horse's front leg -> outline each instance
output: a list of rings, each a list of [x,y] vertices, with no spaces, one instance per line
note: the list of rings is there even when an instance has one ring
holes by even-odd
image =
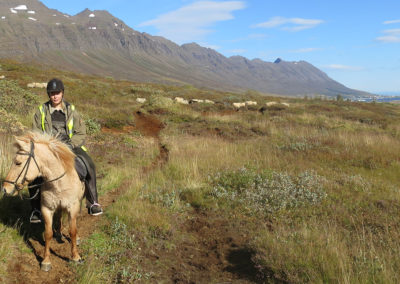
[[[45,248],[43,261],[41,263],[41,270],[45,271],[49,271],[51,269],[50,254],[50,243],[52,239],[53,235],[53,230],[52,226],[53,216],[54,212],[45,207],[42,207],[41,210],[42,214],[45,224],[45,230],[44,234],[45,240]]]
[[[71,250],[72,260],[75,262],[80,262],[81,258],[78,252],[77,245],[77,216],[79,212],[80,204],[78,203],[74,206],[73,206],[69,212],[69,226],[71,242]]]

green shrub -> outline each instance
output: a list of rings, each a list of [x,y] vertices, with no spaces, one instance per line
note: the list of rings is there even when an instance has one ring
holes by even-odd
[[[33,107],[39,104],[37,97],[32,93],[18,86],[18,85],[15,81],[5,80],[0,80],[0,108],[2,108],[9,112],[20,114],[24,114],[28,112],[33,109]]]
[[[85,120],[86,130],[88,135],[94,134],[100,131],[101,127],[100,123],[99,123],[94,119],[89,118]]]
[[[307,171],[297,176],[293,177],[285,173],[280,173],[274,172],[268,173],[256,173],[255,171],[244,168],[237,171],[217,173],[216,175],[208,177],[212,187],[211,195],[215,198],[228,201],[235,205],[241,206],[252,212],[269,213],[281,210],[307,205],[317,204],[327,196],[322,187],[323,178],[312,172]]]
[[[2,133],[13,134],[18,135],[27,130],[27,129],[18,119],[15,114],[10,113],[4,109],[0,108],[0,133]]]

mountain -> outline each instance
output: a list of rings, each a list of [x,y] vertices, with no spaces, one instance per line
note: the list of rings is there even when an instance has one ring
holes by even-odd
[[[191,84],[195,86],[233,91],[251,89],[262,92],[286,95],[306,95],[321,94],[333,96],[340,94],[344,96],[352,95],[361,96],[368,93],[350,89],[328,77],[325,73],[305,61],[289,62],[279,59],[274,62],[266,62],[259,59],[250,60],[240,56],[226,57],[212,49],[203,47],[195,43],[185,44],[180,46],[165,38],[135,31],[123,22],[106,11],[91,11],[87,9],[73,16],[48,8],[38,0],[1,0],[0,5],[0,57],[17,59],[23,61],[35,61],[72,71],[113,77],[127,80],[173,84]]]

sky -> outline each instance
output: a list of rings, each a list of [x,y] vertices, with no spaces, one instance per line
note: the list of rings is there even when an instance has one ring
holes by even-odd
[[[227,57],[238,55],[251,59],[258,58],[271,63],[278,58],[288,61],[307,61],[326,73],[333,79],[351,88],[379,94],[400,94],[400,0],[252,0],[230,1],[156,0],[70,0],[66,1],[48,0],[40,0],[48,7],[70,15],[75,15],[85,9],[94,10],[106,10],[135,30],[164,37],[178,44],[195,42],[202,46],[211,48]]]

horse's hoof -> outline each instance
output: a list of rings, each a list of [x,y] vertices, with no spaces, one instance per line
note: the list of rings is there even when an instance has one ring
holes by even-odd
[[[51,270],[51,267],[52,269],[51,263],[41,263],[41,270],[47,272]]]

